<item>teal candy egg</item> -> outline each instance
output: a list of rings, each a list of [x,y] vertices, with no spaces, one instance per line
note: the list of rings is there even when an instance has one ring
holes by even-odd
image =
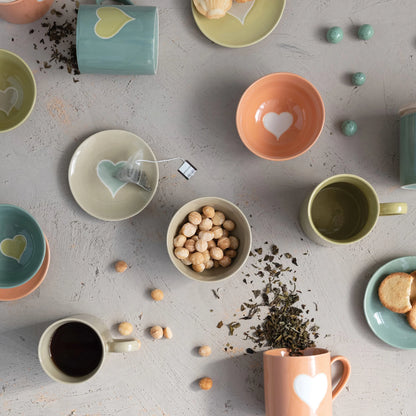
[[[346,120],[342,123],[341,127],[342,133],[347,136],[351,136],[355,134],[357,130],[357,125],[355,121],[351,120]]]
[[[343,32],[341,28],[339,27],[331,27],[327,32],[326,37],[328,42],[336,44],[334,43],[336,43],[340,42],[343,38]]]
[[[373,37],[374,33],[374,30],[372,26],[368,24],[363,24],[365,25],[361,25],[358,30],[358,35],[359,39],[366,40],[368,40]]]
[[[360,72],[357,72],[352,75],[352,81],[353,85],[359,86],[363,85],[366,80],[366,77],[364,73]]]

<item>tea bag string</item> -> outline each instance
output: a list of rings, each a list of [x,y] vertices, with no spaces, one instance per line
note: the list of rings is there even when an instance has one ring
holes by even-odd
[[[159,160],[152,160],[138,159],[134,161],[135,164],[139,164],[140,162],[157,163],[161,163],[168,162],[176,160],[179,160],[183,162],[184,163],[186,162],[185,159],[184,159],[180,157],[176,157],[167,159]]]

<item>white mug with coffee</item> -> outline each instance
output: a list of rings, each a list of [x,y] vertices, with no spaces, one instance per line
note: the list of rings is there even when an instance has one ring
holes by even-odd
[[[101,369],[107,352],[126,352],[137,351],[140,347],[140,342],[136,340],[114,340],[105,324],[99,319],[90,315],[82,314],[59,320],[50,325],[43,333],[39,341],[38,354],[41,365],[46,374],[54,380],[65,383],[78,383],[86,381],[96,374]]]

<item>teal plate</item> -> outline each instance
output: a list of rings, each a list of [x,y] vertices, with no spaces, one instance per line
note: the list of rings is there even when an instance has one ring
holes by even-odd
[[[378,269],[373,275],[368,283],[364,298],[364,312],[368,323],[373,332],[384,342],[394,347],[404,349],[416,349],[416,330],[412,329],[407,322],[405,314],[394,313],[382,305],[378,297],[378,288],[383,279],[388,275],[395,272],[401,272],[410,273],[416,270],[416,256],[409,256],[395,259],[387,263]]]
[[[45,255],[46,245],[43,233],[36,221],[29,213],[18,207],[7,204],[0,204],[0,289],[11,288],[19,286],[28,281],[37,273],[43,262]]]

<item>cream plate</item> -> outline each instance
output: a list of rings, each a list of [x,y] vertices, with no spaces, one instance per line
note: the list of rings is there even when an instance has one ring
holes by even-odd
[[[219,45],[232,48],[238,48],[252,45],[267,37],[274,29],[277,25],[282,15],[285,6],[286,0],[251,0],[252,4],[251,8],[245,4],[241,4],[234,2],[230,11],[223,17],[219,19],[208,19],[197,11],[192,0],[191,0],[193,17],[198,27],[207,38]]]
[[[141,138],[130,132],[119,130],[109,130],[97,133],[89,137],[78,147],[73,156],[70,163],[68,175],[70,189],[75,199],[82,209],[96,218],[109,221],[115,221],[127,219],[141,212],[151,201],[156,191],[159,178],[158,166],[154,163],[143,163],[143,167],[148,178],[152,191],[148,192],[131,183],[125,185],[113,177],[116,168],[139,150],[143,151],[143,159],[156,160],[155,156],[150,147]]]

